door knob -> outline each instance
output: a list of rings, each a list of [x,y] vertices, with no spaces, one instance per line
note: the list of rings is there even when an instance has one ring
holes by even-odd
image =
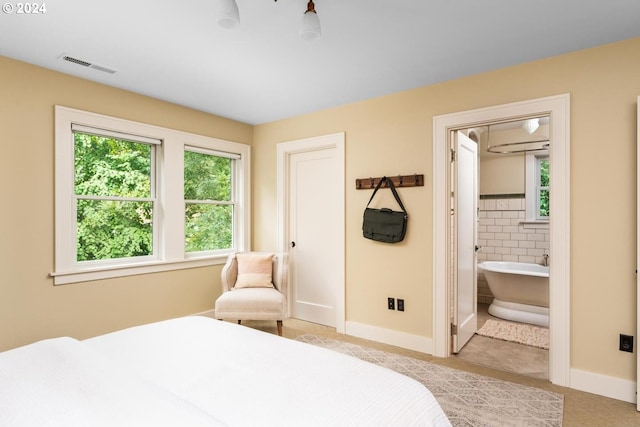
[[[292,248],[296,246],[296,244],[293,240],[290,244]]]

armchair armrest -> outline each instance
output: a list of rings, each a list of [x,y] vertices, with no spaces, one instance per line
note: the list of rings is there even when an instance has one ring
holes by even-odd
[[[232,289],[236,283],[238,271],[237,264],[237,260],[234,253],[230,255],[227,259],[227,261],[223,267],[221,274],[221,280],[223,293],[228,291]]]

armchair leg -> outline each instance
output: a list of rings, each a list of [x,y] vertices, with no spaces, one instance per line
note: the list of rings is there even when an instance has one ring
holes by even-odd
[[[282,332],[283,322],[282,320],[278,320],[277,323],[277,328],[279,337],[280,336],[282,336]]]

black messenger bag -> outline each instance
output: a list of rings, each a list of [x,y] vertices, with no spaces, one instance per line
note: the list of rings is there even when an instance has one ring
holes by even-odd
[[[406,233],[408,214],[399,196],[391,179],[385,177],[381,178],[374,191],[364,212],[363,219],[363,237],[376,241],[388,243],[395,243],[403,240]],[[376,209],[368,207],[379,189],[384,182],[386,182],[402,211],[396,211],[386,208]]]

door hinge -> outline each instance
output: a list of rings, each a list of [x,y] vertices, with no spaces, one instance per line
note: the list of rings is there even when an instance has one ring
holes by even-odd
[[[452,163],[455,162],[455,153],[456,153],[454,149],[450,149],[450,152],[451,156],[450,160]]]
[[[451,326],[451,333],[452,337],[453,335],[457,335],[458,334],[457,330],[457,328],[458,330],[457,325],[456,325],[452,323],[450,326]]]

